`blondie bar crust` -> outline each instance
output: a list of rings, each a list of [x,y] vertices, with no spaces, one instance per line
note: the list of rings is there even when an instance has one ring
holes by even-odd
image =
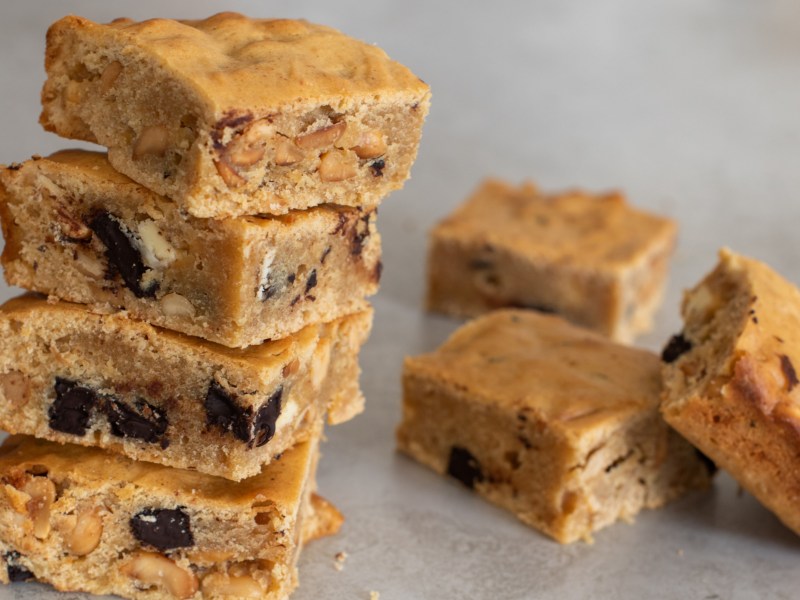
[[[96,314],[79,305],[63,302],[52,303],[29,294],[12,300],[0,307],[0,335],[4,341],[0,351],[0,428],[55,441],[105,448],[131,457],[237,480],[257,474],[274,457],[307,437],[327,412],[329,423],[346,421],[364,408],[358,382],[358,353],[371,328],[371,310],[326,323],[311,325],[292,336],[239,351],[130,319],[124,313]]]
[[[330,504],[314,495],[318,437],[297,445],[254,477],[237,483],[206,475],[132,460],[97,449],[57,444],[25,436],[13,436],[0,449],[0,582],[33,580],[48,583],[63,591],[84,591],[139,599],[286,598],[297,585],[296,562],[305,538],[335,532],[342,519]]]
[[[796,369],[800,364],[800,290],[764,263],[722,249],[717,267],[684,296],[682,307],[684,330],[669,341],[662,354],[664,387],[662,410],[665,419],[716,463],[727,471],[787,526],[800,535],[800,472],[797,467],[800,450],[800,387]]]
[[[242,347],[284,337],[318,321],[329,321],[367,308],[366,297],[376,292],[381,271],[379,236],[375,227],[375,211],[329,205],[269,218],[198,219],[187,215],[172,202],[149,191],[113,169],[103,154],[83,151],[66,151],[0,170],[0,211],[5,239],[2,261],[8,283],[75,302],[122,307],[137,319],[233,347]]]
[[[673,221],[633,209],[619,193],[596,196],[578,191],[549,195],[542,194],[530,183],[517,188],[495,180],[486,180],[467,201],[432,230],[429,244],[427,305],[429,309],[457,316],[474,316],[493,309],[507,307],[528,308],[557,313],[577,324],[594,329],[619,341],[630,341],[639,333],[650,328],[653,315],[659,306],[676,235],[676,226]]]
[[[303,21],[250,19],[236,13],[221,13],[204,20],[186,21],[159,19],[137,22],[122,18],[105,25],[74,16],[65,17],[49,28],[45,63],[48,76],[42,94],[43,110],[40,121],[46,129],[65,137],[97,142],[107,147],[113,167],[155,192],[170,197],[195,217],[221,217],[264,213],[279,214],[328,202],[353,206],[373,206],[408,179],[429,105],[429,87],[402,65],[389,59],[380,48],[350,38],[335,30]]]
[[[590,538],[593,532],[619,519],[628,519],[644,508],[655,508],[693,488],[707,486],[708,470],[693,448],[667,426],[658,413],[660,378],[658,357],[646,351],[618,345],[592,332],[573,326],[560,318],[521,310],[499,310],[468,323],[433,353],[406,359],[403,377],[404,398],[402,422],[398,431],[399,449],[437,472],[450,475],[488,500],[514,513],[519,519],[563,543]]]

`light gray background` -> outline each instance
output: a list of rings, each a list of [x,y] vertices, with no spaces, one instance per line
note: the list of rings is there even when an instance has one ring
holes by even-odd
[[[348,520],[340,535],[310,545],[302,558],[299,599],[368,598],[370,589],[381,592],[381,599],[662,598],[730,599],[799,597],[800,542],[724,475],[711,492],[690,496],[663,510],[640,515],[634,525],[619,524],[598,534],[595,545],[559,546],[448,481],[441,479],[394,452],[393,431],[399,417],[401,357],[433,348],[454,328],[455,322],[421,313],[426,230],[489,173],[516,182],[531,177],[549,190],[578,185],[594,190],[622,188],[636,204],[677,218],[682,230],[667,298],[656,330],[641,342],[654,349],[679,327],[677,308],[681,291],[711,268],[720,245],[761,258],[795,281],[800,280],[800,202],[800,3],[730,0],[472,2],[392,1],[213,2],[172,0],[41,2],[3,2],[0,15],[0,162],[11,162],[76,144],[44,133],[37,124],[45,31],[48,24],[69,11],[102,21],[119,16],[201,17],[227,8],[261,16],[293,16],[329,24],[381,46],[432,85],[433,103],[413,179],[382,206],[379,224],[385,243],[385,279],[376,301],[377,317],[373,335],[363,354],[363,387],[369,403],[363,416],[330,431],[319,476],[321,490],[345,512]],[[24,584],[0,589],[0,598],[59,597],[41,586]],[[334,555],[341,550],[349,554],[343,572],[334,570]]]

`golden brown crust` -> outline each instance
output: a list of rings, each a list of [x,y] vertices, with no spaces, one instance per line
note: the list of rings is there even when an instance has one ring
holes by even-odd
[[[683,353],[676,356],[667,354],[663,370],[665,383],[662,406],[665,419],[713,460],[728,471],[749,491],[791,528],[800,535],[800,478],[794,466],[800,456],[800,391],[795,365],[800,365],[800,291],[764,263],[722,249],[718,266],[693,289],[686,293],[682,310],[685,321]]]

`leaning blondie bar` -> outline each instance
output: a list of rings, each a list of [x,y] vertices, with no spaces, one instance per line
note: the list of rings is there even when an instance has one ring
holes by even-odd
[[[639,333],[649,329],[653,315],[659,306],[676,235],[676,226],[671,220],[633,209],[619,193],[596,196],[578,191],[556,194],[542,194],[530,183],[517,188],[495,180],[486,180],[465,203],[431,231],[429,248],[427,305],[429,309],[458,316],[473,316],[501,307],[531,308],[560,314],[572,322],[594,329],[619,341],[630,341]]]
[[[65,151],[0,170],[0,211],[5,239],[2,261],[8,283],[75,302],[122,307],[135,317],[151,323],[233,347],[242,347],[286,336],[318,321],[328,321],[366,308],[366,297],[376,292],[381,271],[380,240],[375,227],[375,211],[328,205],[271,218],[201,219],[189,216],[172,202],[147,190],[114,170],[103,154],[83,151]]]
[[[296,563],[305,537],[335,532],[337,513],[326,502],[313,496],[318,448],[316,437],[293,448],[252,478],[236,483],[211,476],[132,460],[97,449],[51,443],[26,436],[13,436],[0,449],[0,582],[38,580],[64,591],[83,591],[147,600],[163,599],[286,598],[297,585]]]
[[[0,351],[0,427],[9,432],[33,435],[50,440],[104,448],[130,457],[237,480],[254,475],[273,458],[307,436],[327,411],[329,423],[343,422],[363,410],[363,399],[358,386],[358,354],[371,326],[370,310],[325,323],[310,325],[293,336],[240,350],[232,349],[130,319],[124,313],[96,314],[77,304],[53,302],[29,294],[12,300],[0,307],[0,335],[4,341]]]
[[[108,148],[111,165],[153,191],[171,198],[195,217],[217,217],[264,213],[279,214],[328,202],[357,206],[374,205],[404,182],[414,161],[429,100],[429,87],[403,66],[389,59],[381,49],[348,37],[335,30],[303,21],[250,19],[236,13],[222,13],[204,20],[188,21],[154,19],[138,23],[124,18],[105,25],[70,15],[52,25],[47,35],[46,68],[48,76],[42,94],[42,126],[64,137],[97,142]]]
[[[445,344],[433,353],[406,359],[403,376],[403,420],[398,431],[399,449],[437,472],[448,475],[562,543],[591,538],[593,532],[618,520],[632,517],[643,508],[655,508],[693,488],[705,487],[709,472],[692,447],[668,427],[658,413],[660,378],[658,357],[646,351],[618,345],[590,331],[575,327],[558,317],[508,309],[493,312],[461,327]]]
[[[800,386],[796,367],[800,365],[800,290],[764,263],[722,249],[717,267],[684,296],[682,307],[684,329],[665,346],[662,356],[664,381],[662,412],[667,421],[734,478],[791,529],[800,535],[800,473],[797,468],[800,451]]]

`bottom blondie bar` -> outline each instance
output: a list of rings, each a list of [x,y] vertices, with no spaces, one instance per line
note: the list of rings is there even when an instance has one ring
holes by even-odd
[[[404,370],[404,416],[398,432],[399,449],[441,474],[448,474],[496,504],[513,512],[523,521],[563,543],[590,538],[593,532],[621,518],[629,518],[643,508],[655,508],[691,489],[707,486],[710,474],[696,451],[665,424],[658,412],[660,382],[658,358],[649,352],[618,345],[596,334],[570,325],[561,318],[518,310],[503,310],[488,314],[462,327],[437,352],[407,359]]]
[[[342,519],[334,507],[313,494],[319,438],[297,445],[254,477],[236,483],[212,476],[132,460],[102,450],[53,443],[26,436],[11,436],[0,449],[0,554],[6,566],[0,572],[2,582],[38,580],[65,591],[84,591],[139,599],[286,598],[297,585],[296,562],[305,537],[315,537],[335,532]]]

